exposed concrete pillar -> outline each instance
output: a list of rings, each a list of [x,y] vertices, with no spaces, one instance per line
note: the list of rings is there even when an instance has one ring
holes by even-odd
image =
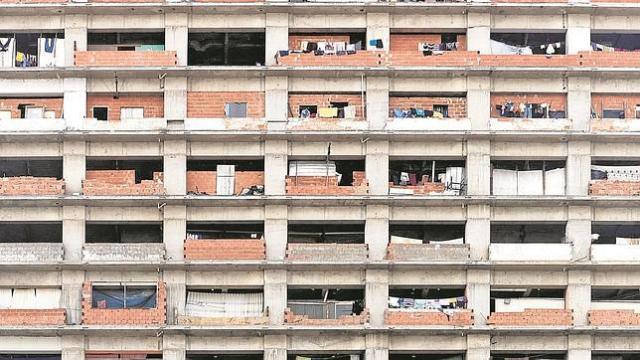
[[[65,51],[65,65],[68,67],[74,66],[74,57],[75,51],[87,51],[87,33],[88,15],[80,14],[73,15],[69,14],[64,16]]]
[[[82,262],[82,249],[85,242],[85,206],[63,206],[63,239],[64,257],[66,262],[77,263]]]
[[[177,319],[178,315],[183,315],[186,303],[186,271],[182,270],[169,270],[165,269],[163,273],[163,279],[165,283],[167,294],[167,302],[166,306],[167,316],[167,324],[177,324]]]
[[[186,335],[182,334],[165,334],[162,339],[163,343],[163,360],[185,360],[186,356],[186,352],[187,342]]]
[[[384,326],[384,316],[385,312],[388,307],[389,280],[388,269],[367,269],[366,272],[365,298],[367,307],[370,313],[370,324],[373,326]]]
[[[565,297],[565,308],[573,311],[574,326],[584,326],[588,325],[588,315],[591,305],[591,272],[587,270],[570,270],[567,272],[568,278],[568,284]]]
[[[576,54],[581,51],[591,51],[591,19],[590,14],[567,14],[567,22],[568,24],[566,36],[566,54]]]
[[[591,79],[588,77],[567,77],[567,116],[572,122],[572,130],[577,131],[587,131],[590,129],[591,109]]]
[[[264,233],[266,245],[266,258],[270,261],[283,261],[286,255],[288,227],[288,222],[287,217],[288,209],[286,205],[265,205],[265,214]]]
[[[366,119],[371,130],[382,130],[385,128],[389,115],[389,79],[386,77],[366,77]]]
[[[491,54],[490,39],[491,17],[491,13],[481,13],[469,12],[467,16],[468,29],[467,30],[467,49],[470,51],[478,51],[482,54]]]
[[[366,211],[365,234],[365,242],[368,246],[370,261],[381,261],[385,259],[389,238],[389,217],[390,213],[388,205],[366,205]]]
[[[368,13],[366,15],[367,26],[366,33],[366,50],[381,50],[388,51],[390,47],[390,17],[388,13]],[[383,49],[377,49],[374,43],[373,47],[368,41],[378,39],[382,40],[383,45]]]
[[[188,14],[184,13],[165,13],[165,50],[170,51],[176,51],[177,55],[177,62],[179,66],[187,66],[188,46]]]
[[[568,141],[568,154],[566,166],[567,185],[566,192],[568,196],[584,196],[588,195],[588,188],[590,180],[591,158],[591,143],[588,141]]]
[[[369,194],[374,195],[388,195],[389,189],[388,183],[389,155],[389,141],[370,140],[365,143],[366,148],[365,171],[369,186]]]
[[[81,128],[86,118],[87,83],[86,78],[63,78],[63,85],[64,90],[63,101],[63,114],[67,127],[74,128]]]
[[[61,335],[61,360],[85,360],[85,341],[83,335]]]
[[[487,334],[467,334],[467,351],[466,360],[485,360],[490,359],[491,343],[491,335]]]
[[[465,228],[465,241],[470,247],[470,257],[472,261],[487,261],[489,257],[490,233],[490,225],[491,209],[489,205],[467,205],[467,220]]]
[[[287,360],[287,335],[266,335],[266,333],[263,337],[264,351],[264,360]]]
[[[484,76],[469,76],[467,79],[467,115],[471,123],[471,130],[489,130],[490,108],[491,78]]]
[[[568,345],[567,360],[591,360],[591,355],[592,339],[591,335],[587,334],[568,334]]]
[[[285,195],[285,179],[288,169],[288,144],[287,140],[265,140],[265,162],[264,166],[265,174],[265,195]]]
[[[61,302],[61,306],[66,309],[67,315],[66,323],[72,325],[81,323],[82,315],[82,288],[85,277],[84,271],[80,270],[63,270],[62,273]]]
[[[267,13],[266,16],[265,41],[266,39],[265,48],[265,59],[266,65],[273,65],[276,63],[275,56],[278,50],[287,50],[289,47],[288,43],[289,21],[289,17],[287,13]]]
[[[187,77],[166,77],[164,80],[164,116],[169,122],[174,121],[179,121],[184,120],[187,116]]]
[[[491,194],[490,186],[491,174],[490,175],[491,145],[490,140],[479,140],[471,139],[466,141],[467,147],[466,178],[467,178],[467,194],[479,196]]]
[[[268,309],[269,319],[271,325],[282,325],[284,322],[284,313],[287,302],[287,271],[283,269],[264,269],[264,291],[265,309]]]
[[[163,214],[163,240],[165,247],[167,262],[184,262],[184,241],[186,237],[186,206],[182,205],[167,205],[162,208]]]
[[[163,168],[165,172],[165,176],[163,178],[164,186],[168,195],[186,195],[186,182],[187,160],[187,140],[165,140],[164,145]]]
[[[389,336],[386,334],[366,334],[365,337],[366,348],[365,353],[365,360],[388,360],[389,350]]]
[[[491,274],[489,270],[469,269],[467,272],[467,288],[468,308],[473,310],[474,316],[474,324],[477,326],[485,326],[490,313],[490,282]]]
[[[287,120],[289,116],[288,105],[288,78],[285,76],[265,76],[265,116],[269,130],[281,130],[285,129]]]
[[[591,207],[587,206],[569,206],[568,211],[568,219],[566,229],[566,242],[572,244],[572,262],[584,262],[589,261],[590,257],[591,235],[591,222],[592,216],[591,211]]]
[[[63,141],[63,177],[65,181],[65,193],[69,195],[82,193],[82,182],[85,178],[86,168],[86,143],[83,141]]]

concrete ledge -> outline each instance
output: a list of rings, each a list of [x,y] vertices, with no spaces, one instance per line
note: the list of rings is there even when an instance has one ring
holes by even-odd
[[[0,243],[0,263],[58,263],[63,261],[63,243]]]
[[[503,244],[490,244],[489,249],[489,261],[538,261],[545,262],[564,261],[569,262],[572,258],[572,248],[571,244],[537,243],[533,244],[511,243]]]
[[[95,244],[85,244],[83,247],[83,260],[88,262],[97,261],[106,262],[104,261],[115,262],[140,261],[159,262],[165,260],[165,249],[163,243],[146,243],[124,244],[111,244],[97,243]]]
[[[365,262],[368,257],[368,246],[365,244],[323,244],[289,243],[287,246],[287,261],[290,262],[352,262]]]
[[[456,245],[458,244],[389,244],[387,250],[387,259],[391,261],[413,261],[417,262],[428,261],[444,261],[449,262],[456,261],[465,262],[469,260],[470,256],[470,248],[468,244]]]

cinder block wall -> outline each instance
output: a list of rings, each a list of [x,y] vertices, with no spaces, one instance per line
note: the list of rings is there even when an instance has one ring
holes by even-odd
[[[162,94],[137,95],[129,94],[119,95],[119,99],[115,99],[113,94],[88,94],[87,99],[87,118],[93,118],[93,107],[100,107],[104,106],[108,107],[108,121],[120,121],[120,112],[122,107],[144,107],[144,118],[164,118],[164,102]]]
[[[251,118],[263,118],[265,113],[264,96],[264,92],[252,92],[248,91],[244,92],[239,91],[235,92],[196,92],[192,91],[187,93],[187,117],[192,118],[225,118],[225,103],[242,102],[247,103],[247,116]]]

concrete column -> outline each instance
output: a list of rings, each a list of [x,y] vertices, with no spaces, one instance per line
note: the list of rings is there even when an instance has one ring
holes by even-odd
[[[86,143],[83,141],[63,141],[63,177],[65,181],[65,193],[69,195],[82,193],[82,182],[85,178],[86,168]]]
[[[485,360],[490,359],[491,341],[491,335],[487,334],[467,334],[467,351],[466,360]]]
[[[177,51],[177,61],[179,66],[185,66],[189,63],[187,62],[188,50],[188,14],[184,13],[165,13],[165,50],[170,51]]]
[[[276,61],[275,56],[278,50],[287,50],[289,47],[288,43],[289,23],[289,18],[287,13],[266,13],[265,44],[265,61],[266,65],[275,65]]]
[[[162,336],[163,346],[163,360],[185,360],[186,356],[186,352],[187,342],[186,335],[182,334],[166,334]]]
[[[374,195],[388,195],[389,191],[388,181],[389,177],[389,141],[370,140],[365,143],[366,148],[365,171],[369,186],[369,194]]]
[[[284,76],[265,76],[265,116],[269,130],[281,130],[285,129],[287,120],[289,116],[288,105],[288,78]]]
[[[490,243],[490,223],[491,209],[489,205],[467,205],[467,220],[465,228],[465,241],[470,247],[470,257],[472,261],[488,261],[488,250]]]
[[[63,239],[64,257],[66,262],[77,263],[82,262],[82,249],[85,242],[85,206],[63,206]]]
[[[565,308],[573,311],[574,326],[584,326],[588,325],[588,315],[591,305],[591,272],[587,270],[570,270],[567,272],[568,278],[568,284],[565,296]]]
[[[588,141],[568,141],[568,154],[566,166],[567,181],[566,182],[566,192],[568,196],[584,196],[588,195],[588,186],[590,181],[591,151],[591,143]]]
[[[591,360],[591,355],[592,339],[591,335],[587,334],[568,334],[568,345],[567,360]]]
[[[186,195],[186,182],[187,160],[187,140],[165,140],[164,143],[163,169],[166,175],[163,180],[166,191],[168,195]]]
[[[491,274],[489,270],[469,269],[467,272],[467,288],[468,308],[473,310],[474,314],[474,324],[477,326],[486,326],[486,321],[490,314],[490,282]]]
[[[80,14],[73,15],[69,14],[64,16],[65,49],[65,64],[68,68],[74,66],[74,57],[75,51],[87,51],[87,33],[88,15]]]
[[[366,34],[366,50],[381,50],[388,51],[390,44],[390,18],[388,13],[367,13],[366,16],[367,25]],[[381,39],[383,43],[383,49],[379,49],[369,44],[369,41],[375,39]]]
[[[186,271],[182,270],[171,270],[165,269],[163,273],[163,280],[165,283],[167,294],[167,302],[166,306],[167,316],[167,324],[177,324],[177,319],[178,315],[183,315],[186,303]]]
[[[85,341],[83,335],[62,335],[61,338],[62,351],[61,352],[61,360],[85,360]]]
[[[566,229],[566,242],[572,244],[572,261],[577,262],[584,262],[589,261],[590,257],[591,235],[591,220],[592,218],[591,207],[587,206],[569,206],[568,211],[568,219]]]
[[[80,324],[82,316],[82,288],[85,278],[84,270],[63,270],[62,273],[61,302],[61,306],[66,309],[67,315],[66,323],[71,325]]]
[[[491,78],[484,76],[471,76],[467,78],[467,115],[470,120],[472,130],[489,130],[490,108]]]
[[[590,14],[567,14],[567,22],[568,24],[566,36],[566,54],[576,54],[581,51],[591,51],[591,19]]]
[[[179,121],[184,120],[187,116],[187,77],[166,77],[164,81],[164,116],[168,122],[177,120]]]
[[[385,128],[389,115],[389,79],[386,77],[366,77],[366,119],[369,125],[369,129],[374,130],[382,130]]]
[[[366,212],[365,235],[365,242],[368,246],[370,261],[381,261],[385,259],[389,238],[389,215],[390,213],[388,205],[366,205]]]
[[[87,93],[86,78],[63,78],[63,85],[64,90],[63,101],[63,114],[67,127],[78,129],[83,127],[83,124],[87,114],[86,113],[87,105],[86,107]]]
[[[388,360],[389,354],[389,336],[386,334],[366,334],[365,337],[366,348],[365,353],[365,360]]]
[[[186,237],[186,206],[182,205],[167,205],[162,208],[163,214],[163,240],[165,247],[167,262],[184,262],[184,241]]]
[[[466,141],[467,147],[466,177],[467,179],[467,195],[484,196],[491,194],[490,186],[491,176],[490,172],[491,148],[490,140],[478,140],[470,139]]]
[[[589,131],[590,127],[591,111],[591,80],[587,77],[567,77],[567,116],[572,122],[572,130],[577,131]]]
[[[483,54],[491,54],[490,42],[491,14],[489,13],[481,13],[469,12],[467,16],[468,29],[467,30],[467,49],[470,51],[477,51]]]
[[[268,309],[269,319],[271,325],[282,325],[284,322],[284,313],[287,302],[287,271],[283,269],[264,269],[264,291],[265,309]]]
[[[287,335],[263,335],[264,351],[264,360],[287,360]]]
[[[287,215],[288,209],[286,205],[265,205],[265,214],[264,233],[266,245],[266,258],[270,261],[284,261],[286,254],[287,242],[288,226]]]
[[[389,280],[388,269],[367,269],[366,272],[365,298],[366,306],[370,313],[370,325],[374,326],[384,326],[384,316],[385,312],[388,307]]]
[[[265,140],[265,162],[264,166],[265,174],[265,195],[285,195],[285,179],[288,169],[288,144],[287,140]]]

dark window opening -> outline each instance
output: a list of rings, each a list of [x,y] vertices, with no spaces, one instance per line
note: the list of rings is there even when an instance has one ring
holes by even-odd
[[[436,243],[463,244],[465,233],[465,223],[439,224],[392,223],[389,227],[390,243],[425,243],[423,244]]]
[[[640,304],[640,289],[636,288],[591,288],[591,301],[628,301]]]
[[[491,243],[565,243],[565,237],[566,224],[562,223],[529,223],[525,224],[519,223],[491,223],[490,228]]]
[[[235,222],[231,223],[227,222],[223,223],[199,223],[189,222],[187,225],[187,239],[192,240],[205,239],[209,240],[224,239],[260,239],[263,237],[264,229],[264,223],[260,222]]]
[[[364,237],[365,225],[361,223],[348,224],[344,223],[307,223],[303,224],[299,223],[289,223],[288,228],[288,243],[327,243],[350,244],[364,244]]]
[[[561,288],[528,288],[525,287],[517,289],[492,289],[490,292],[490,312],[503,311],[500,306],[505,305],[507,306],[511,304],[511,299],[534,298],[544,299],[552,301],[558,300],[558,305],[564,302],[565,289]],[[564,308],[564,304],[563,306],[558,306],[558,308]],[[501,302],[498,305],[497,302]]]
[[[61,354],[46,354],[42,353],[30,354],[25,354],[21,353],[17,354],[9,354],[5,353],[0,355],[0,360],[61,360]]]
[[[217,171],[217,165],[232,165],[235,167],[235,171],[264,171],[264,159],[238,160],[213,160],[203,159],[201,160],[191,159],[187,161],[187,171]]]
[[[565,161],[561,160],[501,160],[497,161],[492,161],[491,163],[492,169],[498,169],[509,170],[522,171],[541,170],[546,171],[565,167]]]
[[[0,173],[1,177],[16,177],[23,176],[46,177],[54,177],[57,179],[62,179],[63,172],[62,168],[63,164],[61,159],[33,160],[18,160],[0,159]]]
[[[448,110],[448,105],[434,105],[433,107],[433,111],[441,113],[443,116],[443,117],[447,118],[449,117]]]
[[[318,117],[318,106],[316,105],[300,105],[298,109],[298,116],[302,118],[314,118]]]
[[[85,356],[85,360],[90,360],[94,359],[97,360],[101,360],[108,359],[106,360],[115,359],[131,359],[132,356],[131,353],[122,353],[100,352],[87,352]],[[136,352],[135,357],[137,359],[162,359],[162,353],[142,353]]]
[[[165,39],[165,32],[88,32],[87,49],[91,51],[164,51]]]
[[[356,171],[363,172],[365,169],[365,161],[353,159],[354,160],[322,160],[318,161],[314,160],[310,161],[300,160],[293,160],[289,162],[289,176],[294,177],[294,185],[295,183],[295,176],[310,176],[329,177],[338,176],[338,186],[352,186],[354,182],[353,172]],[[332,185],[328,180],[327,184]]]
[[[237,32],[232,33],[216,32],[208,33],[189,33],[188,65],[255,65],[262,66],[265,62],[265,36],[264,32]]]
[[[527,352],[491,352],[491,356],[489,360],[526,360],[530,359],[532,360],[536,359],[545,360],[561,360],[566,359],[566,355],[562,352],[544,351],[531,351]]]
[[[319,48],[318,43],[329,43],[327,44],[344,43],[345,45],[354,44],[357,51],[358,50],[366,48],[366,32],[356,32],[350,33],[334,32],[312,33],[301,32],[299,33],[293,32],[289,34],[289,41],[291,48],[290,50],[307,53],[320,51],[325,51],[326,49]],[[340,49],[336,49],[332,49],[337,53]],[[344,50],[346,51],[346,45]]]
[[[149,309],[156,308],[157,298],[157,286],[145,285],[122,285],[116,286],[106,285],[92,286],[92,307],[100,309]]]
[[[597,352],[593,351],[592,354],[591,360],[636,360],[640,359],[640,352],[626,351],[601,351]]]
[[[338,289],[311,289],[289,288],[287,295],[287,306],[294,314],[305,315],[312,319],[335,319],[345,315],[359,315],[364,308],[364,289],[346,289],[342,288]]]
[[[135,180],[137,184],[143,180],[152,180],[154,172],[163,172],[163,160],[109,160],[87,159],[86,170],[90,171],[97,170],[135,170]]]
[[[456,195],[464,194],[466,189],[465,160],[426,160],[393,160],[389,161],[389,182],[396,186],[417,185],[427,182],[440,182],[445,184],[445,189]]]
[[[108,119],[108,107],[93,107],[92,112],[92,117],[96,119],[97,120],[103,121],[107,121]]]
[[[85,227],[86,243],[162,243],[162,224],[144,223],[145,224],[135,223],[114,224],[94,223],[87,223]]]
[[[632,34],[618,33],[612,34],[600,33],[591,33],[591,41],[595,51],[633,51],[640,50],[640,34]]]
[[[592,223],[591,228],[591,238],[593,244],[640,244],[640,225],[633,223],[620,223],[616,224],[600,223]]]
[[[443,352],[439,353],[397,353],[389,352],[389,360],[464,360],[464,353],[448,353]]]
[[[186,360],[264,360],[264,356],[262,352],[248,353],[212,353],[208,352],[206,353],[187,351],[186,356]]]
[[[514,47],[525,48],[531,49],[523,52],[519,52],[515,49],[502,46],[498,47],[492,43],[492,54],[505,54],[509,53],[518,54],[531,54],[558,55],[566,53],[565,38],[565,33],[491,33],[490,38],[494,41]]]
[[[465,309],[467,305],[466,292],[465,287],[455,288],[419,288],[415,287],[409,288],[400,288],[390,287],[389,292],[388,307],[395,309],[414,309],[418,310],[425,309],[436,309],[440,310],[449,309]]]
[[[355,352],[342,352],[326,353],[310,352],[308,353],[288,353],[287,360],[364,360],[364,354]],[[289,0],[292,1],[298,1],[296,0]]]
[[[0,243],[62,243],[62,222],[0,222]]]

